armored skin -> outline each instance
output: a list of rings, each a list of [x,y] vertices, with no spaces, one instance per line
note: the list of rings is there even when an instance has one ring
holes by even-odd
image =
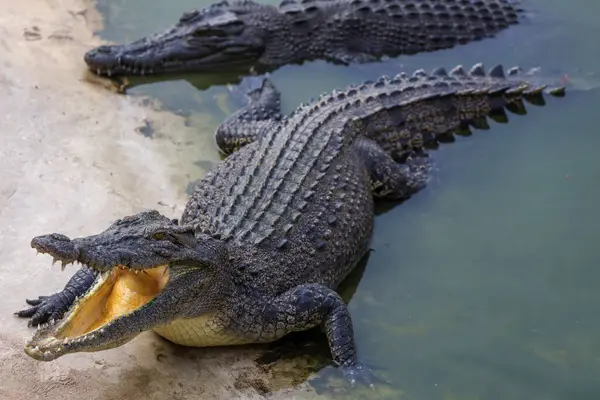
[[[153,210],[122,218],[97,235],[71,239],[57,232],[33,238],[30,246],[66,264],[78,262],[84,265],[58,294],[27,301],[33,306],[16,314],[40,326],[24,351],[36,360],[50,361],[69,353],[98,351],[122,345],[143,331],[152,330],[170,341],[187,346],[209,346],[272,342],[291,332],[322,326],[327,336],[333,360],[350,381],[369,379],[369,372],[360,364],[354,344],[352,318],[336,289],[368,250],[374,226],[374,198],[406,199],[426,185],[430,169],[426,150],[471,127],[487,128],[486,116],[500,122],[508,122],[504,109],[520,114],[524,111],[523,100],[542,106],[545,86],[535,83],[540,79],[522,76],[518,68],[510,69],[506,77],[500,65],[486,73],[480,63],[467,72],[460,66],[448,73],[443,69],[379,79],[328,94],[276,120],[268,119],[278,111],[276,90],[268,81],[253,95],[247,108],[234,116],[218,135],[220,144],[230,154],[204,177],[189,200],[180,220],[173,220]],[[254,114],[260,118],[253,129],[245,131],[235,122],[252,123]],[[564,87],[545,90],[553,96],[563,96]]]
[[[250,70],[268,72],[285,65],[298,64],[313,60],[324,60],[340,64],[373,62],[385,56],[392,57],[444,49],[494,36],[512,25],[519,23],[521,11],[512,0],[284,0],[278,7],[260,4],[250,0],[240,0],[229,2],[223,1],[202,9],[184,13],[175,26],[127,44],[98,47],[87,52],[83,58],[91,71],[100,75],[141,75],[190,72],[221,72],[232,69],[245,73]]]

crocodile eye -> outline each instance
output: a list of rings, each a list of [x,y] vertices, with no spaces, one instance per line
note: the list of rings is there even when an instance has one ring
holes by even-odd
[[[163,240],[165,236],[166,235],[162,232],[156,232],[151,236],[155,239],[158,240]]]

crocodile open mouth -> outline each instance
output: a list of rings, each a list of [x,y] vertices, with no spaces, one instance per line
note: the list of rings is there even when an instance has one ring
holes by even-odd
[[[25,348],[25,352],[34,359],[49,361],[68,353],[92,343],[97,335],[117,320],[128,316],[148,303],[162,291],[169,278],[169,269],[167,265],[163,265],[154,268],[141,270],[133,270],[122,266],[118,266],[108,271],[99,273],[93,285],[83,296],[76,300],[69,310],[61,320],[53,322],[39,329]]]

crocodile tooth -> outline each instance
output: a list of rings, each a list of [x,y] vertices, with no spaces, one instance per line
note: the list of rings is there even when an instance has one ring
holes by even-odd
[[[96,71],[98,75],[101,75],[101,70],[99,67]]]
[[[69,263],[67,263],[64,261],[62,261],[61,266],[61,272],[65,270],[65,269],[68,264]]]
[[[485,69],[483,63],[477,63],[470,69],[469,73],[471,76],[480,77],[484,77],[485,75]]]
[[[490,69],[488,73],[489,76],[492,77],[499,78],[503,78],[505,77],[503,67],[501,64],[498,64]]]

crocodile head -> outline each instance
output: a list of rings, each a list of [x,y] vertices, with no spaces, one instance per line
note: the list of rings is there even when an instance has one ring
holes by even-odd
[[[161,33],[156,33],[130,43],[121,45],[101,46],[86,52],[84,59],[90,70],[100,75],[142,75],[153,74],[216,71],[226,68],[253,67],[265,50],[266,29],[262,28],[263,24],[252,23],[256,4],[252,2],[235,3],[232,7],[226,2],[221,2],[203,9],[184,13],[175,26]]]
[[[74,303],[61,319],[39,328],[24,350],[27,354],[37,360],[50,361],[68,353],[99,351],[123,345],[142,332],[186,316],[192,310],[198,314],[211,311],[223,296],[222,285],[218,284],[224,277],[223,270],[229,260],[225,243],[202,234],[196,235],[192,227],[185,227],[155,211],[147,211],[116,221],[100,234],[74,239],[55,233],[32,238],[31,246],[40,252],[49,254],[64,264],[79,262],[98,271],[96,280],[88,291]]]

